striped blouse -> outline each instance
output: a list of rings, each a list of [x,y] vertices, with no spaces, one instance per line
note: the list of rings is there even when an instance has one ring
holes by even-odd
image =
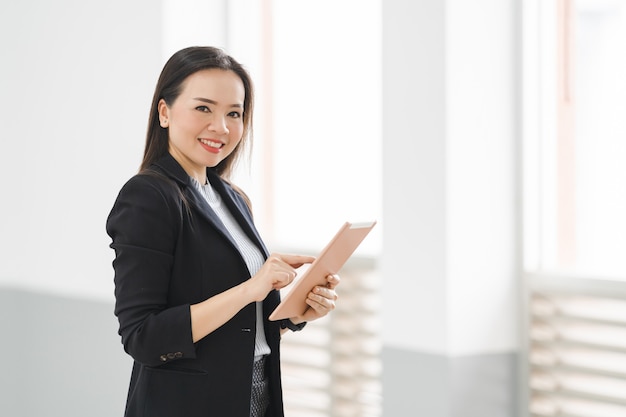
[[[248,237],[225,205],[223,204],[220,196],[209,183],[202,185],[193,177],[192,182],[205,198],[208,203],[220,219],[229,233],[236,243],[240,253],[245,261],[251,276],[257,273],[265,261],[263,255],[256,245]],[[257,316],[256,323],[255,361],[259,359],[264,355],[270,354],[271,350],[266,340],[263,323],[262,306],[262,302],[256,302],[256,312]]]

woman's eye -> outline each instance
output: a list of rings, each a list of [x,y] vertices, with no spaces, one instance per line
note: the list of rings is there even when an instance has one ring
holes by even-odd
[[[204,112],[210,112],[210,109],[206,106],[200,106],[196,107],[196,111],[197,110]]]
[[[230,113],[229,112],[229,116],[235,118],[240,118],[241,116],[242,115],[238,112],[234,111]]]

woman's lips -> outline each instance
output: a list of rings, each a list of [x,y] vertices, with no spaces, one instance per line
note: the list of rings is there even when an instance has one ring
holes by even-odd
[[[219,151],[224,145],[223,143],[207,139],[199,138],[199,140],[202,146],[208,151],[214,153],[218,153]]]

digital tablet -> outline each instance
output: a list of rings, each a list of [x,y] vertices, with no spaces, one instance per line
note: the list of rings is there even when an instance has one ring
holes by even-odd
[[[326,286],[326,276],[337,273],[375,225],[376,221],[371,222],[355,223],[346,222],[342,226],[316,259],[310,265],[300,278],[293,283],[292,287],[269,317],[270,320],[278,320],[302,315],[308,307],[305,301],[310,291],[317,285]]]

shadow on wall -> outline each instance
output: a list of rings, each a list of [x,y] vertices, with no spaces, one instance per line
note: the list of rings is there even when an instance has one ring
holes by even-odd
[[[49,417],[100,417],[121,416],[123,413],[132,361],[124,352],[117,331],[117,321],[113,313],[113,303],[68,298],[52,295],[0,287],[0,330],[2,337],[0,353],[4,359],[3,369],[0,373],[0,415],[16,417],[44,416]]]

